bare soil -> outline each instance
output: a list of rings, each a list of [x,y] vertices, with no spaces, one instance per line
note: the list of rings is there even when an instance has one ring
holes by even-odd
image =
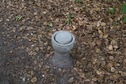
[[[1,0],[0,3],[0,84],[126,84],[126,25],[123,21],[123,14],[120,13],[120,7],[124,2],[124,0],[82,0],[82,2],[76,2],[73,0]],[[76,43],[71,53],[74,60],[74,65],[70,70],[62,69],[54,69],[48,65],[47,59],[52,55],[54,51],[51,45],[51,36],[54,32],[59,30],[65,30],[73,33],[76,38]],[[113,7],[117,10],[112,14],[108,12],[108,9]],[[70,15],[70,17],[67,16]]]

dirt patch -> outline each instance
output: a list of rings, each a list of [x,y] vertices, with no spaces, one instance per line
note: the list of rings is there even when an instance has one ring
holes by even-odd
[[[7,80],[13,84],[125,84],[126,82],[126,26],[123,22],[123,15],[119,11],[119,6],[125,2],[123,0],[117,1],[119,0],[103,0],[105,1],[97,0],[98,1],[83,0],[80,2],[76,2],[73,0],[14,0],[2,0],[0,4],[0,74],[1,80]],[[60,69],[56,70],[48,66],[46,59],[53,54],[53,50],[51,46],[51,36],[54,32],[59,30],[66,30],[74,34],[76,38],[76,44],[73,49],[71,53],[74,60],[74,66],[69,70],[64,70]],[[108,9],[112,7],[116,8],[116,12],[113,14],[109,14]],[[4,83],[8,84],[8,82]]]

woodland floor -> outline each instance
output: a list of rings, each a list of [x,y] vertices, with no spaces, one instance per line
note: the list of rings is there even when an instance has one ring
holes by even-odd
[[[82,0],[82,2],[76,2],[73,0],[1,0],[0,5],[0,84],[126,84],[126,25],[123,21],[123,14],[120,13],[120,6],[125,2],[122,0]],[[48,57],[52,56],[54,51],[51,45],[51,36],[54,32],[60,30],[65,30],[71,32],[76,38],[76,42],[74,47],[71,53],[74,60],[74,63],[72,68],[68,70],[63,69],[53,70],[48,66],[47,61]],[[113,13],[108,12],[109,9],[114,7],[117,10]],[[6,82],[9,81],[10,83]]]

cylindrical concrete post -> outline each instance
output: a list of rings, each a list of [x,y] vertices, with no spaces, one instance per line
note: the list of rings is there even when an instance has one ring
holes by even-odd
[[[52,44],[53,49],[54,47],[54,55],[50,57],[50,63],[55,66],[61,68],[70,68],[72,66],[72,62],[73,62],[71,55],[70,57],[70,52],[73,47],[73,46],[75,42],[75,38],[70,32],[64,31],[59,31],[55,32],[52,36],[51,40]]]

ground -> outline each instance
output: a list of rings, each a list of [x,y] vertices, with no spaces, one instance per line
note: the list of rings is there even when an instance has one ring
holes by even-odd
[[[0,78],[1,84],[126,84],[126,25],[123,21],[123,14],[120,13],[120,6],[124,3],[124,0],[1,0],[0,7]],[[51,45],[51,36],[54,32],[60,30],[65,30],[71,32],[75,36],[76,42],[73,49],[72,48],[71,54],[74,60],[73,67],[68,70],[64,69],[52,70],[50,66],[48,66],[47,59],[52,55],[54,51]],[[107,11],[111,8],[115,8],[116,11]]]

